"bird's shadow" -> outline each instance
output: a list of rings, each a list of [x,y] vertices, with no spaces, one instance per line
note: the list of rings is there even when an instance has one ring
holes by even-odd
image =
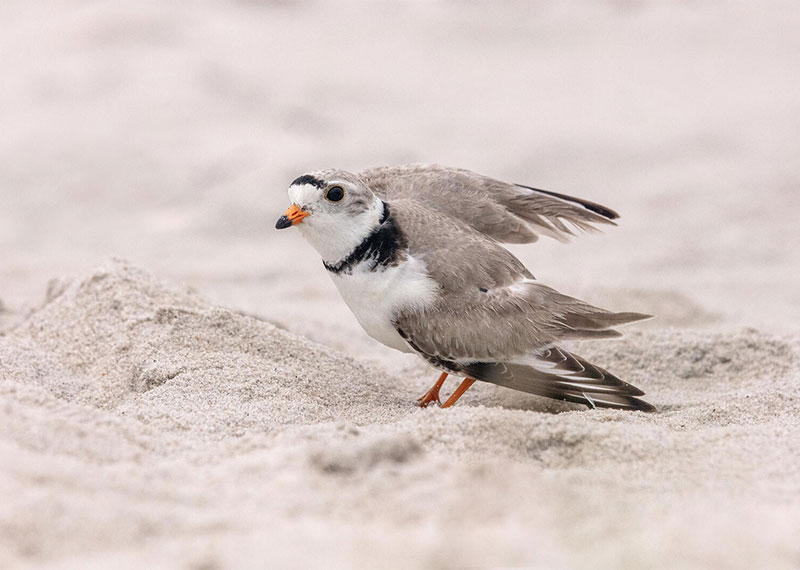
[[[472,393],[470,398],[463,398],[465,404],[472,405],[483,405],[489,407],[500,407],[505,409],[537,412],[556,415],[565,412],[587,410],[586,406],[582,405],[538,396],[498,386],[486,385]]]

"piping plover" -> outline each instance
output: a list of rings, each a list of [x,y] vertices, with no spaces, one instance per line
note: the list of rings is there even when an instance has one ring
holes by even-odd
[[[563,241],[577,230],[596,230],[596,225],[614,224],[617,214],[604,206],[574,197],[520,185],[505,183],[466,170],[430,165],[411,165],[370,169],[357,174],[339,170],[323,170],[301,175],[287,189],[292,204],[276,224],[277,230],[295,226],[321,255],[325,268],[364,330],[378,341],[394,349],[417,354],[443,373],[429,391],[418,400],[422,407],[434,402],[451,407],[476,379],[533,394],[598,407],[652,411],[656,408],[638,398],[644,392],[559,346],[560,341],[619,337],[613,327],[650,317],[639,313],[606,311],[566,295],[536,281],[522,263],[499,243],[530,243],[543,234]],[[449,373],[466,377],[444,404],[439,401],[439,391]]]

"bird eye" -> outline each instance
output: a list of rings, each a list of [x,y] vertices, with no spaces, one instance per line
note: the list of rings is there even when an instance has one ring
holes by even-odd
[[[333,186],[326,191],[324,196],[326,200],[333,202],[337,202],[343,199],[345,192],[343,188],[339,186]]]

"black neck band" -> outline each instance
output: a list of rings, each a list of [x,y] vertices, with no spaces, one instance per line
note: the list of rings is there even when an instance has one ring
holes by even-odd
[[[323,260],[324,267],[329,271],[336,274],[351,273],[354,267],[365,261],[373,261],[370,270],[374,271],[380,268],[396,264],[404,255],[403,251],[407,243],[406,237],[399,229],[391,216],[388,204],[383,203],[383,211],[378,225],[350,254],[340,261],[334,264],[329,264]]]

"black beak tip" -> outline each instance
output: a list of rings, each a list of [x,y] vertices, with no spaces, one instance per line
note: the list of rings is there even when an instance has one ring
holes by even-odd
[[[284,215],[279,218],[278,219],[275,225],[276,230],[277,229],[284,229],[289,227],[293,225],[286,215]]]

